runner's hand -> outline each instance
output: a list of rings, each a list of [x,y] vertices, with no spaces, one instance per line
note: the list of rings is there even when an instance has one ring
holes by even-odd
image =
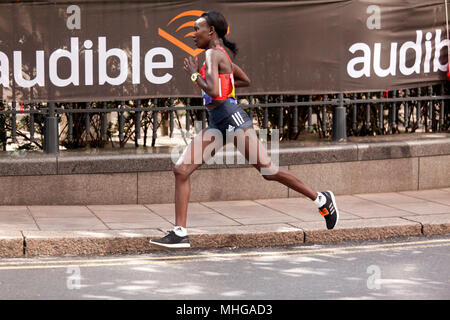
[[[187,72],[189,76],[193,74],[194,73],[199,72],[198,58],[196,56],[195,60],[191,57],[184,59],[184,65],[183,69]]]

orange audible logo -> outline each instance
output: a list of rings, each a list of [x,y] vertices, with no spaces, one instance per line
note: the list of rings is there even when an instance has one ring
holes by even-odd
[[[176,46],[183,50],[189,54],[194,57],[203,52],[205,50],[198,48],[194,49],[192,48],[182,41],[160,28],[158,28],[158,34]],[[168,27],[175,21],[179,19],[184,17],[193,16],[199,18],[206,11],[196,10],[191,10],[183,12],[175,17],[171,20],[169,22],[166,27]],[[183,24],[176,29],[175,33],[187,27],[194,27],[195,23],[195,19],[194,21],[189,21]],[[183,40],[194,35],[193,31],[182,36]],[[227,35],[231,29],[228,26]]]
[[[194,49],[189,46],[179,39],[160,28],[158,28],[158,34],[176,46],[183,50],[189,54],[194,57],[204,51],[204,49]],[[199,10],[192,10],[186,11],[181,13],[171,20],[167,25],[168,27],[175,21],[183,17],[190,16],[200,17],[204,12]],[[195,25],[195,21],[188,21],[177,28],[175,32],[177,32],[182,29],[188,27],[192,27]],[[183,38],[193,37],[194,32],[190,32],[185,34]]]

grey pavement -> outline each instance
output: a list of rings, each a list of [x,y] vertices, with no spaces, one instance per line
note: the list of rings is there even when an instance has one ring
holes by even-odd
[[[428,190],[346,195],[335,196],[341,216],[338,226],[333,230],[326,230],[325,223],[313,202],[303,197],[271,199],[206,202],[190,202],[188,212],[188,230],[193,248],[246,247],[266,247],[284,245],[296,245],[304,243],[333,243],[351,240],[372,240],[408,236],[424,236],[450,233],[450,188]],[[147,243],[150,238],[162,236],[174,226],[174,203],[168,204],[116,205],[0,206],[0,257],[49,256],[72,255],[100,255],[130,253],[144,253],[162,249]]]

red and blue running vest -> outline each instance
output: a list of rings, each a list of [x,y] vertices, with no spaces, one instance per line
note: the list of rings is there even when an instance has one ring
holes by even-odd
[[[232,72],[228,74],[219,74],[219,95],[214,98],[211,97],[202,90],[202,96],[204,105],[208,105],[215,100],[229,100],[232,104],[237,104],[235,94],[235,90],[233,74]],[[204,80],[206,77],[206,64],[204,63],[200,71],[200,75]],[[224,52],[228,58],[231,64],[232,62],[228,54],[225,49],[220,46],[215,46]]]

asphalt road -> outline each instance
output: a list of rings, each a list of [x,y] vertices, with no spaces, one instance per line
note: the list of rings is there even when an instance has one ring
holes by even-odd
[[[287,247],[280,248],[201,251],[166,251],[155,254],[129,256],[4,259],[0,260],[0,299],[129,299],[226,300],[333,299],[450,299],[450,236],[429,238],[421,237],[379,242],[344,243],[337,245],[322,245]]]

